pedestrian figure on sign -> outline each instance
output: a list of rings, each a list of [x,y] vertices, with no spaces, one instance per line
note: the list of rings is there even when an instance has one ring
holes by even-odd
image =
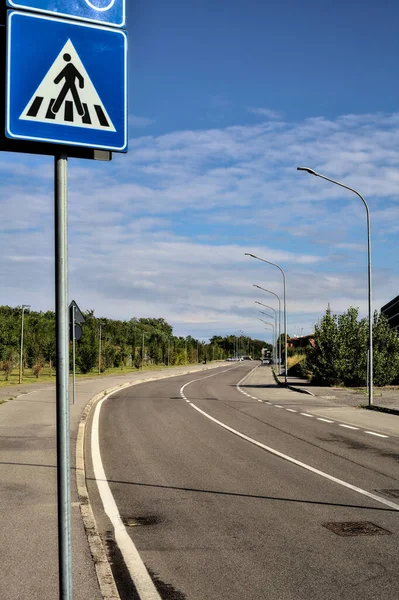
[[[68,63],[54,80],[55,85],[56,84],[60,83],[62,79],[66,80],[56,100],[51,109],[54,114],[55,114],[59,111],[66,96],[69,91],[71,92],[77,111],[80,116],[84,116],[85,112],[76,87],[76,78],[79,82],[79,88],[84,89],[84,79],[75,66],[71,62],[71,54],[65,53],[62,58]]]

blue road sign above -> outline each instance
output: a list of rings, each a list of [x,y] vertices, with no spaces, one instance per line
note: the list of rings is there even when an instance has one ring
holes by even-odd
[[[23,9],[39,12],[61,17],[66,17],[94,22],[117,27],[124,27],[126,15],[125,4],[125,0],[6,0],[7,5],[14,8]]]
[[[123,30],[114,29],[21,12],[15,11],[8,14],[7,46],[6,136],[10,138],[123,152],[127,151],[127,36]]]

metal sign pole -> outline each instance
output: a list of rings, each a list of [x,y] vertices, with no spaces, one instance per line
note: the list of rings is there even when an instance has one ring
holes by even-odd
[[[75,321],[75,306],[73,303],[72,308],[72,338],[73,366],[73,405],[75,402],[76,387],[75,370],[75,355],[76,335],[75,326],[76,328]]]
[[[67,154],[62,154],[54,158],[55,226],[55,289],[56,311],[56,420],[57,442],[57,490],[59,566],[59,596],[61,600],[72,600],[71,512],[70,483],[70,444],[69,421],[69,375],[68,296],[68,261],[67,238]]]

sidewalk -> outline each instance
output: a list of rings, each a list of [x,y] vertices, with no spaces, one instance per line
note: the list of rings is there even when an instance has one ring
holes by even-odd
[[[0,585],[0,600],[55,600],[59,599],[58,584],[57,515],[56,492],[56,468],[55,383],[31,384],[0,388],[0,401],[13,399],[0,404],[0,507],[2,518],[0,533],[1,562]],[[84,528],[77,494],[75,466],[75,447],[80,418],[85,407],[94,395],[124,384],[185,374],[219,366],[218,362],[205,365],[185,366],[161,370],[76,380],[76,403],[70,406],[70,434],[72,517],[73,600],[102,600],[95,569]]]
[[[340,404],[343,402],[349,406],[363,406],[368,404],[368,399],[367,388],[354,388],[354,389],[342,387],[316,386],[312,385],[308,380],[296,377],[287,376],[287,384],[290,389],[307,393],[319,397],[330,400],[335,403]],[[373,387],[374,397],[374,401],[373,406],[376,408],[394,410],[399,412],[399,388],[391,386],[381,388],[377,387]],[[284,379],[284,374],[276,376],[278,381],[281,385],[285,385]]]

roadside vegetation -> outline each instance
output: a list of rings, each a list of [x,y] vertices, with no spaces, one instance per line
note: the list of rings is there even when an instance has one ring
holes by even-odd
[[[336,386],[359,387],[367,385],[368,319],[358,319],[358,308],[350,307],[346,312],[340,315],[332,314],[329,309],[315,327],[314,344],[307,347],[302,353],[293,353],[288,359],[288,363],[291,368],[289,373],[302,377],[308,377],[314,384]],[[379,386],[389,385],[399,374],[399,338],[396,332],[390,329],[388,322],[385,316],[375,312],[373,328],[373,373],[374,385]]]
[[[143,369],[207,362],[214,360],[223,360],[238,353],[260,358],[262,348],[272,349],[270,345],[262,341],[243,336],[239,338],[232,335],[226,337],[212,336],[207,344],[191,336],[183,337],[173,335],[173,328],[162,318],[133,318],[127,321],[115,320],[103,317],[99,318],[94,315],[94,309],[84,313],[85,322],[82,328],[82,338],[76,342],[76,371],[78,375],[90,377],[94,375],[120,373]],[[24,315],[24,331],[22,365],[24,382],[49,381],[55,379],[56,348],[55,341],[55,315],[53,311],[39,312],[27,310]],[[22,309],[18,307],[0,306],[0,387],[17,383],[19,379],[19,371]],[[101,355],[100,352],[100,329],[101,331]]]

